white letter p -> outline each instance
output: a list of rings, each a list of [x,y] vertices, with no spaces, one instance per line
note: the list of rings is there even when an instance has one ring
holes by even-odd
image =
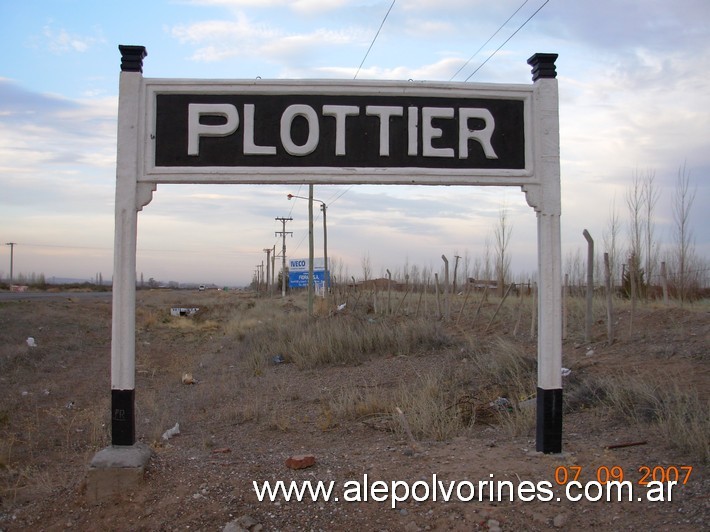
[[[239,116],[236,107],[231,104],[188,104],[188,155],[199,156],[199,145],[200,137],[218,137],[230,135],[236,131],[239,125]],[[206,115],[215,116],[220,116],[226,118],[225,124],[214,125],[204,124],[200,123],[201,117]]]

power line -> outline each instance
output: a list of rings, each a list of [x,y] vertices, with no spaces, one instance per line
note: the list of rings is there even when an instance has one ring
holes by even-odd
[[[518,12],[526,5],[529,0],[525,0],[517,9],[485,42],[481,46],[457,71],[450,79],[449,81],[452,81],[473,59],[494,37],[499,33]]]
[[[466,78],[466,82],[474,75],[506,44],[546,5],[550,1],[547,0],[520,26],[493,52],[486,59],[483,63]]]
[[[378,29],[368,49],[359,66],[353,79],[356,79],[359,73],[359,72],[368,56],[381,30],[393,7],[396,1],[397,0],[393,0]]]
[[[334,196],[334,199],[331,199],[326,202],[328,206],[330,206],[352,189],[354,185],[350,185],[350,186],[341,192],[336,196]],[[308,234],[306,232],[304,235],[295,247],[294,252],[298,250]],[[315,221],[320,220],[320,214],[318,214],[315,219]],[[291,210],[293,210],[294,205]]]
[[[359,66],[353,78],[356,79],[359,73],[382,29],[386,21],[396,2],[396,0],[393,0],[382,20],[378,29],[375,35],[372,40],[370,45]],[[347,189],[342,192],[334,199],[329,201],[327,205],[330,205],[336,201],[346,193],[351,190],[353,185],[350,185]],[[290,217],[295,207],[295,203],[294,203],[289,214]],[[297,250],[300,246],[300,241],[299,244],[296,248]],[[300,191],[300,185],[298,190]]]
[[[546,0],[516,31],[483,62],[465,81],[467,81],[483,66],[487,63],[490,58],[494,55],[538,13],[550,0]],[[452,79],[479,53],[482,48],[486,46],[517,13],[527,4],[528,0],[525,0],[518,8],[499,28],[454,75]],[[353,79],[357,78],[357,76],[377,38],[396,1],[397,0],[393,0],[381,23],[379,28],[358,69]],[[351,185],[339,194],[327,203],[331,205],[345,194],[351,190],[354,185]],[[293,212],[294,205],[291,210]],[[296,249],[301,246],[299,244]]]
[[[348,188],[343,191],[328,203],[330,205],[331,205],[345,194],[350,191],[353,187],[355,185],[350,185]]]

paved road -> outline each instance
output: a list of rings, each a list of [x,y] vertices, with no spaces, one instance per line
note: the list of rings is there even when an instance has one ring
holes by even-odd
[[[68,298],[77,299],[111,299],[112,293],[110,292],[24,292],[14,292],[0,291],[0,301],[14,301],[27,300]]]

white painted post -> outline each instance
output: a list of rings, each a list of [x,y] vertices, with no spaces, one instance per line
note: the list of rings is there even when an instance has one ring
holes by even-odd
[[[112,446],[132,446],[135,442],[135,310],[137,213],[142,207],[139,201],[139,189],[137,182],[140,153],[141,97],[143,83],[142,70],[142,60],[148,54],[143,46],[119,46],[122,56],[119,93],[117,153],[117,173],[115,207],[114,269],[112,293],[111,391]]]
[[[562,425],[562,391],[561,374],[562,360],[561,257],[560,219],[561,213],[559,139],[559,104],[555,65],[557,54],[536,54],[527,61],[532,67],[534,87],[533,106],[535,172],[540,184],[534,187],[523,187],[527,194],[528,203],[537,211],[538,233],[538,273],[539,279],[537,415],[536,450],[546,453],[561,453]]]

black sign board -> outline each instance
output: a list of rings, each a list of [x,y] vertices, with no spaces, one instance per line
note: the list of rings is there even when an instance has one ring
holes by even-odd
[[[154,160],[150,162],[155,169],[218,167],[326,168],[331,167],[371,168],[375,169],[406,168],[504,170],[522,170],[526,168],[525,99],[448,97],[378,94],[373,95],[220,93],[156,93],[154,104]]]

